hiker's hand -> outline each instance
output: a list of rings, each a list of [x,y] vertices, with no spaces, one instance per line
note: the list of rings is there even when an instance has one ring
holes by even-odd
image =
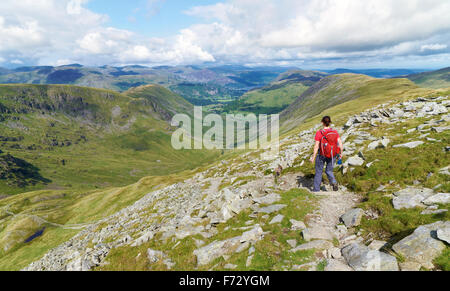
[[[315,157],[313,155],[310,159],[310,161],[313,165],[315,161]]]

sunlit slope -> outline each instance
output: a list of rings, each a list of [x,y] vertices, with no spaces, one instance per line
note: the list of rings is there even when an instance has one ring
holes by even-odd
[[[306,120],[325,111],[325,110],[352,100],[356,100],[353,104],[364,106],[376,104],[381,100],[389,100],[389,98],[413,95],[419,94],[428,91],[419,87],[407,79],[376,79],[365,75],[347,74],[328,76],[315,84],[300,96],[297,100],[281,113],[282,126],[284,130],[290,130],[300,125]]]
[[[441,88],[450,88],[450,68],[445,68],[440,70],[410,75],[406,77],[418,85],[422,87],[438,89]]]
[[[236,111],[251,112],[259,114],[271,114],[280,112],[291,104],[303,93],[311,86],[327,75],[321,72],[311,71],[294,70],[281,74],[274,82],[263,88],[251,91],[245,94],[238,100],[225,107],[225,111],[231,112]]]
[[[147,85],[130,89],[124,93],[130,97],[137,98],[141,98],[150,101],[151,106],[155,112],[159,113],[159,115],[167,121],[171,119],[175,114],[179,113],[192,114],[193,110],[193,105],[180,96],[161,86],[157,85]]]

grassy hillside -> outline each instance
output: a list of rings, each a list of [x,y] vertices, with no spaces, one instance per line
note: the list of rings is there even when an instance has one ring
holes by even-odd
[[[329,76],[323,79],[311,87],[305,92],[293,103],[285,110],[281,114],[282,124],[285,130],[290,130],[300,125],[306,120],[328,109],[355,99],[363,100],[369,104],[375,104],[381,100],[392,98],[392,96],[400,96],[422,92],[417,85],[406,79],[377,79],[363,75],[347,74]],[[349,109],[341,109],[346,111]]]
[[[406,77],[418,85],[422,87],[438,89],[441,88],[450,88],[450,68],[445,68],[440,70],[410,75]]]
[[[286,108],[311,86],[327,75],[321,72],[293,70],[279,75],[277,79],[269,85],[260,89],[251,91],[245,94],[238,100],[227,105],[224,110],[228,112],[238,111],[251,112],[259,114],[272,114],[280,112]]]
[[[185,112],[192,106],[180,97],[159,86],[139,88],[129,94],[133,97],[110,91],[69,86],[53,85],[0,85],[0,151],[0,196],[42,189],[86,190],[131,184],[146,176],[153,175],[165,175],[196,167],[217,157],[218,152],[174,151],[171,146],[171,129],[167,121],[176,111]]]
[[[168,121],[177,113],[183,113],[192,114],[193,110],[193,105],[180,96],[161,86],[157,85],[147,85],[130,89],[124,93],[129,96],[135,98],[141,98],[149,101],[153,110],[159,114],[162,118]]]

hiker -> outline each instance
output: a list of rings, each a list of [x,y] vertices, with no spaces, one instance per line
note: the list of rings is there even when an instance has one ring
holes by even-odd
[[[281,177],[283,169],[284,168],[280,165],[278,165],[278,166],[274,171],[274,178],[275,184],[278,184],[278,178]]]
[[[280,165],[278,165],[278,166],[275,170],[275,175],[276,177],[280,177],[282,173],[283,169],[284,168]]]
[[[325,116],[322,121],[324,128],[316,133],[315,140],[315,144],[313,156],[311,158],[311,163],[315,164],[315,175],[313,192],[319,192],[322,180],[323,169],[326,163],[326,168],[325,172],[333,188],[333,191],[338,191],[338,184],[333,172],[334,166],[336,161],[342,158],[342,154],[343,144],[338,132],[330,127],[332,123],[330,116]]]

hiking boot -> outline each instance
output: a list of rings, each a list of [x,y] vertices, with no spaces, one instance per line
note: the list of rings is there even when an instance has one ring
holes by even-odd
[[[333,191],[338,192],[336,191],[340,191],[339,190],[338,184],[333,184],[332,187],[333,187]]]

